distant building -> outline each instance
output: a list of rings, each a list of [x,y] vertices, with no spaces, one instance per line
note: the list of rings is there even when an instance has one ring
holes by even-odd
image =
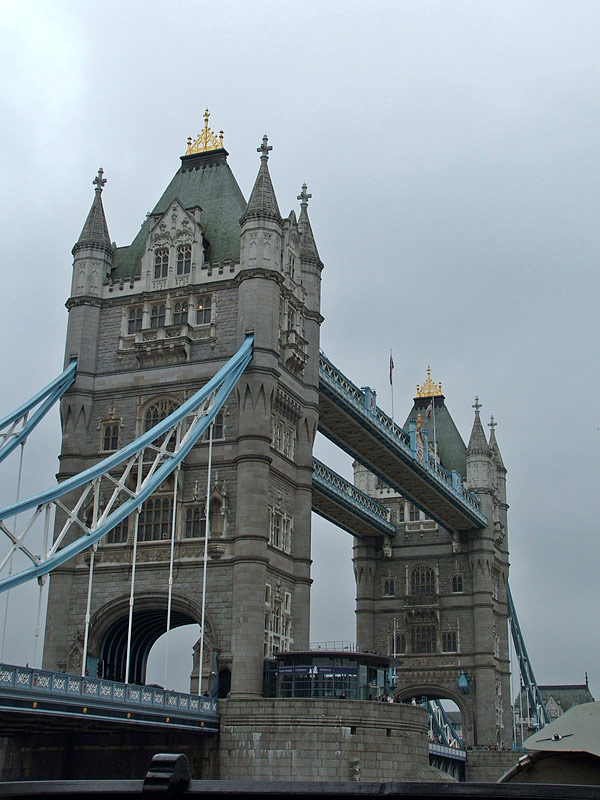
[[[586,673],[586,684],[560,685],[539,685],[539,689],[547,712],[551,722],[557,719],[573,706],[596,701],[589,690]],[[533,721],[535,712],[530,707],[526,690],[522,688],[514,703],[514,716],[517,742],[520,742],[534,730]]]

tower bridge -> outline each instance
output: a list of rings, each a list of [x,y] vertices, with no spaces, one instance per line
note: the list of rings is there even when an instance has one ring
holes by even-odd
[[[280,652],[309,650],[311,517],[313,510],[353,535],[358,648],[399,657],[392,692],[397,699],[450,698],[461,709],[464,745],[506,748],[511,739],[506,473],[493,427],[486,437],[476,400],[473,428],[467,446],[453,423],[439,386],[426,379],[403,427],[380,410],[372,389],[360,389],[320,351],[320,286],[323,267],[309,220],[307,186],[301,187],[299,212],[282,217],[268,167],[270,148],[266,135],[258,149],[261,166],[247,202],[227,163],[227,152],[205,118],[205,132],[190,144],[179,169],[129,247],[117,247],[110,239],[101,197],[107,179],[97,174],[91,208],[75,246],[63,377],[4,421],[6,446],[13,449],[29,435],[32,409],[60,396],[62,437],[58,486],[0,511],[0,527],[9,543],[0,590],[50,574],[43,663],[48,675],[81,675],[102,663],[106,686],[144,683],[148,652],[163,630],[196,621],[202,635],[194,650],[193,691],[231,696],[222,707],[231,750],[243,748],[231,772],[250,770],[247,742],[252,730],[279,742],[281,724],[306,701],[263,698],[263,661]],[[422,708],[361,710],[380,748],[402,728],[394,714],[406,716],[409,744],[424,732]],[[318,429],[355,459],[353,485],[312,456]],[[339,726],[345,707],[322,711],[323,725]],[[42,554],[25,537],[43,522]],[[30,566],[10,574],[13,552],[27,556]],[[16,532],[9,520],[27,512],[32,520]],[[354,736],[358,705],[352,720],[336,737]],[[406,758],[405,743],[396,745],[389,758]]]

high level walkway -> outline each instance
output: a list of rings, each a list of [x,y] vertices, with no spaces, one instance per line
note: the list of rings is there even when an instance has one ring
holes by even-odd
[[[358,489],[321,462],[313,458],[313,510],[321,516],[355,536],[395,535],[396,529],[390,518],[389,510]]]
[[[462,486],[460,477],[456,472],[450,473],[438,464],[429,460],[426,450],[419,458],[415,433],[408,434],[376,406],[372,393],[359,389],[321,353],[319,375],[320,402],[319,415],[319,431],[448,530],[463,530],[484,528],[487,524],[487,519],[480,509],[478,499]]]

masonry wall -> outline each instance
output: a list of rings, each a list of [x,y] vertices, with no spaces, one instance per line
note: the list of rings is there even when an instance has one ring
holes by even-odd
[[[522,751],[502,750],[477,750],[468,751],[465,776],[467,782],[491,782],[496,783],[503,774],[516,765],[520,756],[523,755]]]
[[[268,699],[229,699],[220,701],[221,724],[219,746],[219,779],[224,780],[384,781],[399,780],[450,780],[446,775],[429,766],[427,729],[428,723],[426,710],[414,706],[363,701],[272,698]]]

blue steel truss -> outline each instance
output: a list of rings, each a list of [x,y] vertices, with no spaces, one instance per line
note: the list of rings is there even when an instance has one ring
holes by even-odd
[[[423,699],[422,704],[429,713],[430,723],[430,732],[432,739],[440,744],[457,749],[463,749],[463,743],[440,700],[435,699]]]
[[[313,458],[313,486],[335,502],[364,520],[371,526],[385,535],[394,536],[396,531],[395,525],[389,521],[390,513],[388,509],[374,500],[317,459]],[[331,519],[331,521],[339,525],[339,520]],[[315,512],[322,515],[318,508],[314,508]],[[349,533],[355,533],[351,529]]]
[[[92,467],[46,491],[0,510],[0,530],[9,538],[11,545],[9,552],[0,564],[0,572],[8,563],[18,550],[32,562],[32,566],[0,580],[0,592],[47,574],[96,543],[140,506],[182,462],[219,412],[252,357],[253,336],[248,336],[239,350],[208,383],[171,414],[133,442]],[[67,521],[48,550],[45,542],[42,556],[35,555],[23,542],[41,514],[44,518],[45,541],[49,534],[51,510],[55,506]],[[34,512],[29,522],[18,536],[7,527],[8,520],[33,508]],[[60,499],[82,488],[83,490],[71,509]],[[112,495],[107,502],[101,501],[101,486],[111,486]],[[87,524],[83,514],[89,504],[93,504],[92,524]],[[135,477],[137,471],[138,478],[135,490],[128,485]],[[61,548],[64,540],[74,536],[78,537]],[[124,466],[122,474],[116,477],[115,470]]]
[[[507,593],[508,615],[510,623],[512,636],[519,664],[522,681],[527,695],[529,707],[534,716],[533,724],[537,730],[551,722],[534,675],[518,620],[510,588],[507,584]]]
[[[414,445],[409,434],[405,431],[371,401],[372,395],[361,390],[353,383],[321,353],[319,368],[320,390],[331,400],[388,447],[391,452],[404,463],[409,465],[418,474],[422,475],[444,496],[456,507],[462,511],[476,527],[486,527],[487,519],[480,509],[480,503],[476,496],[464,488],[456,478],[439,464],[429,460],[423,462],[417,459]],[[361,454],[357,452],[349,453],[362,463]],[[422,507],[416,498],[409,497],[417,506]],[[347,449],[343,442],[336,441],[342,448]],[[432,514],[428,510],[424,509],[425,513]],[[373,465],[365,465],[371,469]]]
[[[29,435],[44,417],[56,402],[72,384],[75,378],[77,363],[74,359],[63,372],[29,400],[10,414],[0,420],[0,462],[4,460],[17,446],[26,440]],[[33,414],[29,416],[33,409],[36,409]]]

